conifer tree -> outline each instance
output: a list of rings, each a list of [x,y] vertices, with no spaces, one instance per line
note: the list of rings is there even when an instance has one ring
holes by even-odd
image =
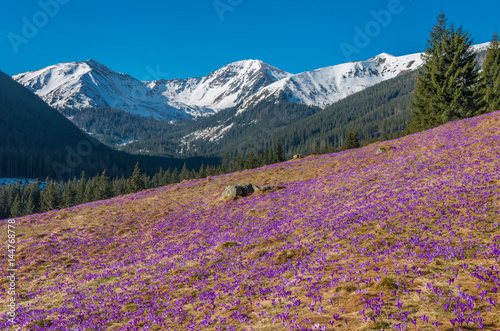
[[[187,167],[186,163],[185,161],[181,170],[180,177],[181,182],[183,180],[188,180],[190,176],[190,173]]]
[[[488,48],[483,66],[483,70],[481,75],[482,81],[481,90],[483,98],[483,112],[490,112],[500,110],[500,44],[497,32],[495,32],[490,45]]]
[[[320,143],[318,139],[315,143],[312,153],[315,154],[320,154],[321,152]]]
[[[28,196],[25,207],[24,208],[23,215],[31,215],[36,213],[37,212],[37,208],[35,195],[34,193],[30,193]]]
[[[76,186],[76,192],[75,203],[77,204],[81,204],[87,202],[85,199],[85,193],[87,182],[85,171],[82,171],[81,177]]]
[[[13,203],[11,207],[10,213],[10,217],[19,217],[23,215],[23,209],[21,197],[20,195],[17,195],[15,198]]]
[[[422,56],[424,63],[416,84],[414,95],[412,119],[408,128],[408,132],[415,132],[437,126],[453,120],[474,116],[479,113],[479,95],[478,91],[479,75],[475,54],[472,47],[473,40],[468,32],[464,31],[462,27],[457,28],[453,25],[449,26],[444,13],[441,13],[430,34],[425,52]]]
[[[142,171],[140,168],[139,163],[138,161],[135,166],[134,171],[132,175],[129,180],[129,192],[132,193],[144,190],[145,188],[145,184]]]
[[[171,182],[171,170],[169,167],[165,172],[162,179],[162,185],[164,185],[165,186],[170,184]]]
[[[44,189],[41,196],[41,206],[42,212],[58,209],[60,207],[62,199],[62,194],[60,186],[55,183],[47,178]]]
[[[110,179],[107,175],[106,170],[103,170],[102,174],[98,178],[98,183],[96,189],[94,193],[95,197],[95,200],[102,200],[111,198],[113,193],[112,190],[112,185]]]
[[[171,179],[170,183],[176,183],[180,182],[180,178],[178,169],[176,168],[175,167],[171,175]],[[207,165],[207,174],[209,174],[209,168]]]
[[[202,163],[199,170],[198,174],[199,178],[204,178],[206,177],[206,173],[204,164]]]
[[[62,203],[64,207],[70,207],[75,205],[76,203],[76,180],[72,180],[74,181],[68,181],[68,182],[64,188],[63,195],[62,194],[63,203]]]
[[[276,147],[276,150],[274,156],[274,160],[277,164],[278,163],[286,161],[286,158],[283,150],[281,144],[282,143],[278,140]]]
[[[346,137],[342,146],[342,150],[347,150],[351,149],[360,148],[361,146],[359,137],[357,131],[353,130],[349,130],[346,135]]]
[[[114,196],[118,196],[122,195],[127,194],[128,189],[127,186],[127,181],[123,175],[122,176],[122,177],[118,179],[113,180],[113,194]]]

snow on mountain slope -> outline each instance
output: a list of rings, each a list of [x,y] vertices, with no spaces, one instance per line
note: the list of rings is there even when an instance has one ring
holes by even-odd
[[[256,103],[265,99],[277,99],[283,92],[290,101],[323,108],[356,92],[406,72],[416,69],[422,65],[421,53],[397,57],[384,53],[366,61],[346,63],[293,75],[257,60],[246,60],[232,63],[203,77],[182,79],[160,80],[149,82],[142,82],[128,75],[115,72],[96,61],[74,62],[58,64],[36,71],[15,75],[14,79],[34,92],[50,105],[58,109],[69,108],[79,109],[108,106],[143,116],[148,116],[168,120],[176,120],[189,117],[209,116],[223,109],[239,106],[239,113]],[[490,43],[474,45],[475,51],[484,51]]]
[[[240,106],[239,113],[253,104],[267,98],[276,98],[284,92],[290,101],[323,108],[337,101],[371,86],[409,71],[417,69],[422,63],[420,53],[397,57],[383,53],[366,61],[352,62],[305,72],[285,78],[262,89],[250,97]]]
[[[190,113],[203,111],[180,105],[171,106],[165,97],[152,97],[148,85],[126,74],[117,73],[98,62],[91,60],[81,62],[73,62],[57,64],[43,69],[14,76],[13,78],[41,97],[45,102],[57,109],[70,108],[82,109],[92,107],[103,107],[108,106],[143,116],[151,116],[164,119],[177,119],[189,117]]]
[[[82,109],[92,107],[103,107],[108,106],[142,116],[173,120],[189,117],[196,117],[210,115],[219,110],[235,106],[247,97],[265,86],[291,75],[260,61],[253,60],[241,61],[230,64],[202,78],[189,78],[185,80],[178,79],[147,82],[142,82],[126,74],[117,73],[92,59],[84,62],[74,62],[58,64],[39,70],[20,74],[12,77],[17,81],[25,86],[38,95],[47,103],[57,109],[70,108]]]
[[[267,64],[261,61],[255,60],[245,60],[232,63],[202,78],[189,78],[185,80],[178,79],[154,81],[148,84],[154,94],[161,94],[168,98],[169,100],[190,106],[206,107],[217,111],[235,106],[260,89],[268,85],[291,75]]]

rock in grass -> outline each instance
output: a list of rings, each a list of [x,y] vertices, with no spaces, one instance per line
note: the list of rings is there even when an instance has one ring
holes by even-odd
[[[294,156],[293,154],[293,159],[302,159],[303,158],[302,154],[295,154]]]
[[[221,196],[221,198],[230,197],[236,197],[241,196],[243,197],[251,194],[260,189],[259,187],[250,183],[241,183],[243,184],[231,185],[227,185]]]
[[[244,183],[242,184],[232,185],[226,186],[225,190],[221,193],[221,198],[229,197],[231,198],[240,197],[244,197],[252,194],[256,192],[272,192],[286,188],[283,186],[271,186],[269,185],[261,187],[250,183]]]
[[[391,150],[395,149],[395,147],[391,146],[383,146],[379,147],[376,151],[376,155],[378,155],[388,151]]]

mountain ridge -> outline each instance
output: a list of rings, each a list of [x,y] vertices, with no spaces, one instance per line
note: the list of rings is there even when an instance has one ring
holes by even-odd
[[[185,119],[211,116],[223,110],[237,107],[236,116],[264,100],[277,102],[281,100],[318,107],[323,109],[348,96],[374,85],[410,71],[417,70],[423,63],[421,52],[397,57],[387,53],[381,53],[367,60],[343,63],[296,74],[288,73],[259,60],[245,60],[233,62],[202,77],[165,79],[149,81],[140,81],[127,74],[115,72],[101,63],[92,59],[85,61],[60,63],[38,70],[15,75],[13,78],[42,98],[46,103],[62,112],[66,109],[84,109],[109,107],[133,114],[176,123]],[[480,52],[485,50],[489,43],[484,43],[473,46],[475,51]]]

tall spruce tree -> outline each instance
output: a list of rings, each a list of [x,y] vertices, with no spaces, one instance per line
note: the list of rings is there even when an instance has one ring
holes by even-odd
[[[112,198],[113,194],[112,184],[110,179],[107,175],[106,170],[103,170],[102,174],[98,177],[98,181],[96,189],[95,193],[94,191],[95,200],[102,200]]]
[[[41,196],[41,206],[42,212],[49,211],[57,209],[61,206],[62,200],[62,193],[61,188],[58,184],[47,178],[44,189]]]
[[[281,143],[282,142],[278,140],[277,144],[276,145],[276,149],[274,155],[274,160],[277,164],[278,163],[286,161],[285,153],[284,152]]]
[[[432,27],[425,52],[422,56],[424,63],[416,84],[412,106],[413,110],[412,119],[408,128],[410,132],[420,131],[440,125],[449,121],[474,116],[480,113],[480,96],[478,92],[479,78],[478,66],[475,53],[472,47],[472,37],[463,28],[448,24],[444,13],[440,13],[437,24]]]
[[[139,162],[137,162],[134,169],[133,173],[129,180],[129,192],[132,193],[144,190],[145,186],[144,178],[141,168],[140,170]]]
[[[488,112],[500,110],[500,44],[497,32],[495,32],[489,47],[488,48],[483,66],[483,70],[481,75],[482,81],[482,86],[481,90],[483,98],[483,111]]]
[[[361,147],[360,140],[357,131],[353,130],[349,130],[346,135],[346,137],[343,144],[341,149],[344,150],[359,148]]]

